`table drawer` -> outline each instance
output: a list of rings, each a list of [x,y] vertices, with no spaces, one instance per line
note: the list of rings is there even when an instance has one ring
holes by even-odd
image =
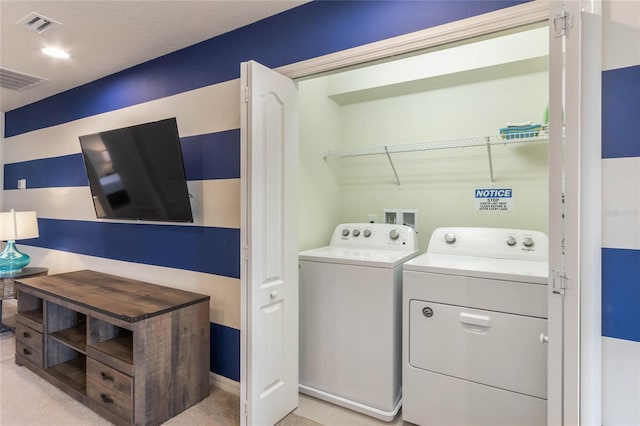
[[[101,363],[87,356],[86,372],[87,390],[87,396],[100,405],[112,411],[129,422],[132,422],[133,393],[133,378]]]
[[[29,346],[41,352],[42,352],[43,342],[43,334],[17,321],[15,330],[16,340],[20,341]]]
[[[40,368],[43,368],[43,355],[42,350],[25,343],[19,340],[16,340],[16,354],[28,360]],[[40,349],[42,345],[40,342]]]

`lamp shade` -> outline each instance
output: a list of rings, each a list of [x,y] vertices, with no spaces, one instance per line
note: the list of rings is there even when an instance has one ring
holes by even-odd
[[[39,237],[38,225],[36,211],[27,211],[17,212],[12,210],[12,211],[0,213],[0,240],[7,241],[34,238]]]

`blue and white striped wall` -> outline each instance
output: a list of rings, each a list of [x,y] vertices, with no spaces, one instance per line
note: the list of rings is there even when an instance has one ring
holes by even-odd
[[[603,392],[602,423],[607,426],[618,425],[640,425],[640,133],[637,126],[640,119],[640,2],[604,1],[603,7],[602,132],[602,245],[602,374]]]
[[[395,1],[360,1],[312,2],[245,27],[5,114],[3,210],[10,208],[36,210],[40,218],[40,238],[24,242],[36,265],[49,267],[52,273],[88,268],[211,295],[211,371],[232,380],[239,381],[240,315],[239,258],[240,187],[239,182],[239,129],[240,123],[239,78],[240,62],[254,59],[272,68],[466,18],[525,2],[499,0],[467,1],[441,0]],[[82,165],[78,136],[98,131],[177,116],[194,214],[194,224],[155,224],[96,220],[87,181]],[[27,178],[27,190],[17,190],[17,179]]]

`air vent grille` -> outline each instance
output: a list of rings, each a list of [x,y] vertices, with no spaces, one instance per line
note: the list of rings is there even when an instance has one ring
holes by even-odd
[[[0,87],[18,91],[26,90],[49,80],[44,78],[13,71],[5,68],[0,68]]]
[[[41,34],[46,31],[50,31],[49,32],[62,26],[61,23],[49,18],[35,12],[32,12],[17,22],[17,24],[21,25],[39,34]]]

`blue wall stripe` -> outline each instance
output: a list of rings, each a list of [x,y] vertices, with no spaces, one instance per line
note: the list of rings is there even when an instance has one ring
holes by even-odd
[[[40,238],[19,241],[22,244],[111,259],[194,271],[236,278],[240,277],[240,229],[163,224],[98,222],[38,218]]]
[[[239,77],[239,63],[254,59],[272,68],[439,25],[523,3],[530,0],[431,0],[413,1],[397,0],[345,1],[315,1],[222,35],[29,105],[7,112],[5,118],[5,138],[11,136],[114,110],[234,79]]]
[[[181,138],[181,142],[187,180],[231,179],[240,177],[240,129],[239,129]]]
[[[240,129],[181,138],[181,143],[186,176],[187,180],[234,179],[240,178]],[[4,190],[17,189],[17,179],[27,178],[27,188],[73,187],[89,185],[86,171],[83,162],[82,155],[78,153],[69,155],[5,164],[4,169]]]
[[[607,71],[602,72],[602,158],[640,157],[640,144],[637,136],[639,130],[638,126],[640,117],[640,65]]]
[[[210,323],[210,370],[215,373],[236,381],[240,382],[240,332],[239,330],[214,323]]]
[[[640,250],[602,248],[602,332],[603,336],[640,342]]]
[[[88,186],[88,179],[81,154],[72,154],[63,156],[50,158],[46,158],[14,163],[4,165],[4,190],[17,189],[17,179],[27,179],[27,188],[65,187]]]

